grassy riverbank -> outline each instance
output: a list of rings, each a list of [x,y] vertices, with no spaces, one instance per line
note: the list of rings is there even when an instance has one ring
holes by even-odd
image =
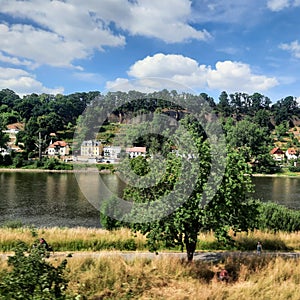
[[[117,255],[113,256],[93,258],[92,256],[72,257],[67,257],[67,267],[65,276],[69,282],[67,292],[71,299],[81,300],[86,299],[137,299],[141,300],[155,299],[186,300],[190,299],[209,300],[231,299],[248,300],[257,299],[298,300],[300,293],[300,259],[273,258],[268,256],[243,256],[227,259],[218,263],[195,261],[189,264],[179,258],[169,257],[149,259],[143,258],[135,258],[127,260]],[[218,282],[217,273],[224,267],[229,271],[230,281],[226,283]],[[5,260],[0,258],[0,276],[5,273],[8,268]],[[48,259],[53,265],[58,266],[64,258]]]
[[[67,258],[67,268],[65,272],[65,278],[69,281],[67,292],[71,299],[81,300],[88,299],[162,299],[185,300],[189,299],[210,300],[229,299],[250,300],[255,299],[298,300],[300,292],[300,259],[267,256],[268,250],[300,250],[300,232],[291,233],[277,232],[277,233],[258,231],[237,234],[234,238],[236,243],[232,250],[251,250],[254,255],[243,252],[218,262],[195,260],[191,263],[174,256],[156,256],[152,259],[145,256],[126,259],[113,250],[127,251],[132,250],[147,252],[146,241],[145,237],[140,234],[133,235],[131,231],[127,229],[116,230],[111,232],[103,229],[73,228],[37,228],[20,227],[16,228],[0,228],[0,251],[12,251],[14,246],[21,241],[25,242],[29,247],[39,237],[44,237],[53,247],[56,253],[47,260],[55,266],[59,265],[63,260]],[[214,250],[220,250],[220,246],[215,239],[213,233],[200,233],[197,251]],[[230,283],[222,283],[217,280],[217,273],[224,267],[230,272]],[[0,278],[6,274],[9,269],[4,255],[0,260]],[[259,239],[262,243],[265,249],[261,256],[255,255],[255,245]],[[109,250],[111,255],[102,255],[94,256],[92,251]],[[169,251],[162,247],[161,251]]]
[[[133,234],[129,229],[122,229],[113,231],[109,231],[101,229],[85,228],[41,228],[39,229],[26,227],[14,228],[6,228],[4,227],[0,229],[0,251],[11,251],[20,240],[30,245],[39,237],[44,237],[53,247],[57,251],[98,251],[102,250],[141,251],[147,251],[146,238],[140,234]],[[232,237],[235,241],[235,245],[225,249],[232,250],[250,251],[255,249],[258,239],[262,242],[265,250],[274,251],[300,250],[300,232],[289,233],[281,232],[277,233],[258,231],[246,233],[239,233]],[[197,250],[220,250],[224,249],[216,240],[212,232],[207,233],[201,233],[199,236],[199,241],[197,245]],[[161,251],[168,250],[161,247]],[[180,249],[169,249],[175,251]]]

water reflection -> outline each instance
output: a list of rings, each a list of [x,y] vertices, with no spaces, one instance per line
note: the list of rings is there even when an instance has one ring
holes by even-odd
[[[280,204],[284,205],[291,208],[300,209],[300,178],[286,177],[254,177],[253,182],[255,185],[255,192],[254,197],[262,200],[263,201],[271,201]]]
[[[74,227],[78,226],[93,227],[100,227],[99,216],[99,211],[87,200],[79,186],[74,174],[70,173],[49,173],[27,172],[0,172],[0,225],[10,220],[20,220],[25,224],[39,226],[49,226]],[[257,177],[252,179],[255,185],[255,192],[254,197],[265,201],[272,201],[277,203],[286,205],[288,207],[300,209],[300,178],[261,177]],[[99,201],[99,194],[102,198],[106,198],[105,189],[109,189],[112,194],[121,196],[125,184],[115,175],[108,175],[102,174],[101,178],[105,188],[97,187],[94,192],[96,201]],[[93,191],[93,179],[99,174],[92,174],[88,173],[80,177],[86,182],[86,186],[89,191]]]
[[[96,227],[100,227],[99,218],[99,212],[86,199],[82,193],[73,174],[69,173],[48,173],[26,172],[0,172],[1,195],[0,206],[0,225],[10,220],[19,220],[28,225],[43,226],[50,226],[73,227],[77,226]],[[118,183],[110,185],[114,188],[118,188]],[[109,183],[112,179],[103,179]]]

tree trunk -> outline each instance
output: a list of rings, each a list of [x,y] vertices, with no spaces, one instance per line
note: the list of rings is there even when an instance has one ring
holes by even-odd
[[[197,242],[193,240],[190,240],[187,236],[185,239],[186,250],[187,252],[187,258],[188,262],[191,262],[193,260],[193,256],[196,249],[196,244]]]

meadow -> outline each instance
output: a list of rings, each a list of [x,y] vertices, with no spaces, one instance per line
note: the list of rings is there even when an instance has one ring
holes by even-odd
[[[40,237],[44,237],[53,247],[55,251],[48,260],[54,265],[59,265],[63,259],[67,259],[67,268],[64,276],[69,280],[67,294],[70,299],[148,299],[198,300],[240,299],[257,299],[298,300],[300,293],[300,259],[266,255],[273,251],[300,251],[300,232],[290,233],[281,232],[255,231],[247,233],[240,233],[235,236],[235,246],[231,250],[238,255],[228,257],[218,262],[195,260],[190,264],[184,259],[173,256],[159,256],[152,258],[133,256],[129,260],[120,255],[120,251],[128,253],[147,252],[146,237],[140,234],[133,234],[129,229],[122,229],[111,231],[101,229],[73,228],[42,228],[38,229],[25,227],[11,228],[0,228],[0,251],[11,255],[14,247],[20,240],[29,246]],[[216,241],[212,232],[199,234],[198,252],[213,251],[223,251]],[[231,280],[227,283],[220,282],[217,277],[218,272],[225,267],[229,272]],[[263,243],[264,251],[261,256],[255,255],[255,246],[258,239]],[[0,258],[0,267],[2,275],[9,269],[5,256]],[[104,250],[114,255],[92,255]],[[177,249],[163,249],[159,250],[177,252]]]
[[[20,240],[29,246],[41,237],[45,238],[50,245],[57,251],[96,251],[109,250],[132,251],[147,251],[146,237],[138,233],[134,233],[128,229],[124,228],[111,231],[103,229],[77,227],[79,228],[67,228],[53,227],[49,228],[15,227],[10,224],[9,226],[0,227],[0,252],[12,251]],[[248,251],[255,250],[257,241],[261,241],[264,246],[264,250],[271,251],[295,251],[300,250],[300,232],[293,232],[289,233],[282,231],[275,232],[271,231],[253,230],[255,231],[243,232],[231,236],[234,241],[234,245],[223,247],[215,238],[213,232],[204,232],[199,234],[198,239],[197,250],[201,251],[224,250],[229,250]],[[160,251],[179,251],[179,248],[165,249],[162,244]]]
[[[118,255],[98,258],[86,255],[81,257],[68,257],[65,275],[69,282],[67,291],[68,299],[113,299],[117,300],[124,299],[136,299],[197,300],[245,299],[250,300],[254,299],[299,300],[300,290],[300,260],[266,256],[243,256],[227,259],[218,263],[204,262],[196,260],[189,264],[185,260],[173,257],[157,258],[152,259],[142,258],[127,260]],[[217,273],[224,267],[229,271],[230,279],[228,283],[220,282],[217,277]],[[64,257],[56,258],[50,257],[50,261],[55,265],[61,263]],[[7,269],[6,261],[2,258],[0,262],[1,273]]]

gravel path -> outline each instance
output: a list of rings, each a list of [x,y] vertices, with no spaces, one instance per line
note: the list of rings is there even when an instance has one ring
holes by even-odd
[[[49,256],[53,258],[66,257],[90,257],[94,258],[107,257],[120,256],[127,260],[131,260],[137,258],[145,258],[149,259],[169,257],[176,257],[186,259],[186,253],[164,252],[160,252],[157,254],[149,252],[132,252],[110,251],[91,252],[79,251],[74,252],[71,251],[67,252],[56,252]],[[226,252],[196,252],[194,255],[194,260],[199,260],[206,261],[217,262],[228,257],[242,257],[257,256],[256,252],[247,252],[231,251]],[[262,256],[266,256],[281,257],[299,259],[300,257],[300,252],[265,252],[260,255]],[[13,253],[1,253],[0,256],[1,259],[5,259],[9,256],[14,255]]]

